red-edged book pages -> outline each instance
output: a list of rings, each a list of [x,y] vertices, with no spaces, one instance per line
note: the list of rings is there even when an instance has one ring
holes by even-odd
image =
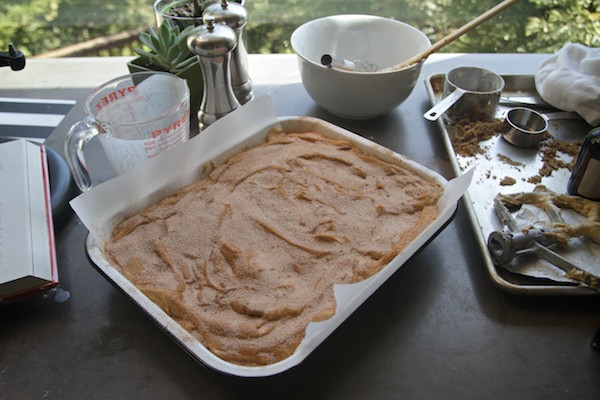
[[[53,287],[58,283],[57,269],[48,170],[44,145],[38,145],[21,139],[0,144],[0,303]]]

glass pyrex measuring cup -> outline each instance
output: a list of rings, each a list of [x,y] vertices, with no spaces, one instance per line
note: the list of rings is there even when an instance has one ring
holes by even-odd
[[[97,136],[116,174],[120,175],[174,145],[188,140],[190,129],[189,90],[186,81],[172,74],[160,72],[142,72],[123,76],[105,83],[91,93],[85,103],[85,118],[71,127],[67,135],[64,146],[66,159],[74,179],[81,192],[91,188],[92,182],[84,156],[84,147],[93,137]]]

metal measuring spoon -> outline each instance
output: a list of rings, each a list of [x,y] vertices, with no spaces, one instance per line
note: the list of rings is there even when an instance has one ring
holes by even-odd
[[[371,63],[365,60],[355,59],[357,60],[349,60],[341,58],[327,54],[324,54],[320,60],[322,65],[332,68],[340,70],[350,71],[357,72],[377,72],[379,68],[376,64]]]

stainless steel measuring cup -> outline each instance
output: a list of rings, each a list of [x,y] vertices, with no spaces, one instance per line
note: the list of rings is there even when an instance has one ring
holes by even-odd
[[[463,118],[471,120],[487,120],[494,117],[504,85],[504,79],[499,75],[485,69],[473,67],[459,67],[448,72],[444,83],[443,94],[444,98],[423,115],[430,121],[436,121],[445,112],[449,118],[454,119]]]
[[[542,114],[534,110],[522,107],[517,107],[509,110],[506,115],[505,120],[506,127],[502,133],[503,138],[513,145],[520,147],[532,147],[538,144],[541,139],[548,126],[548,121]]]
[[[532,109],[524,107],[516,107],[507,111],[505,118],[505,127],[502,133],[503,138],[513,145],[526,148],[536,146],[543,138],[548,126],[549,120],[572,119],[581,118],[577,113],[569,112],[564,112],[542,113]]]

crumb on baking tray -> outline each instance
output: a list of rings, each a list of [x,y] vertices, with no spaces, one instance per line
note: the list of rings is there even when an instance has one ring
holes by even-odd
[[[533,184],[540,184],[541,182],[542,177],[539,175],[534,175],[536,176],[532,176],[528,178],[527,177],[527,182]]]
[[[565,168],[572,172],[574,164],[581,145],[581,143],[578,143],[552,138],[551,137],[543,141],[541,148],[541,153],[543,166],[539,171],[539,175],[543,177],[551,175],[553,171],[561,168]],[[557,157],[559,152],[561,152],[572,157],[570,162],[566,162]]]
[[[497,156],[499,160],[507,164],[514,166],[520,167],[524,166],[524,164],[520,162],[513,160],[509,157],[505,155],[501,154],[498,154]]]
[[[512,177],[508,176],[506,176],[500,181],[500,185],[505,186],[511,186],[515,184],[516,183],[516,179]]]

